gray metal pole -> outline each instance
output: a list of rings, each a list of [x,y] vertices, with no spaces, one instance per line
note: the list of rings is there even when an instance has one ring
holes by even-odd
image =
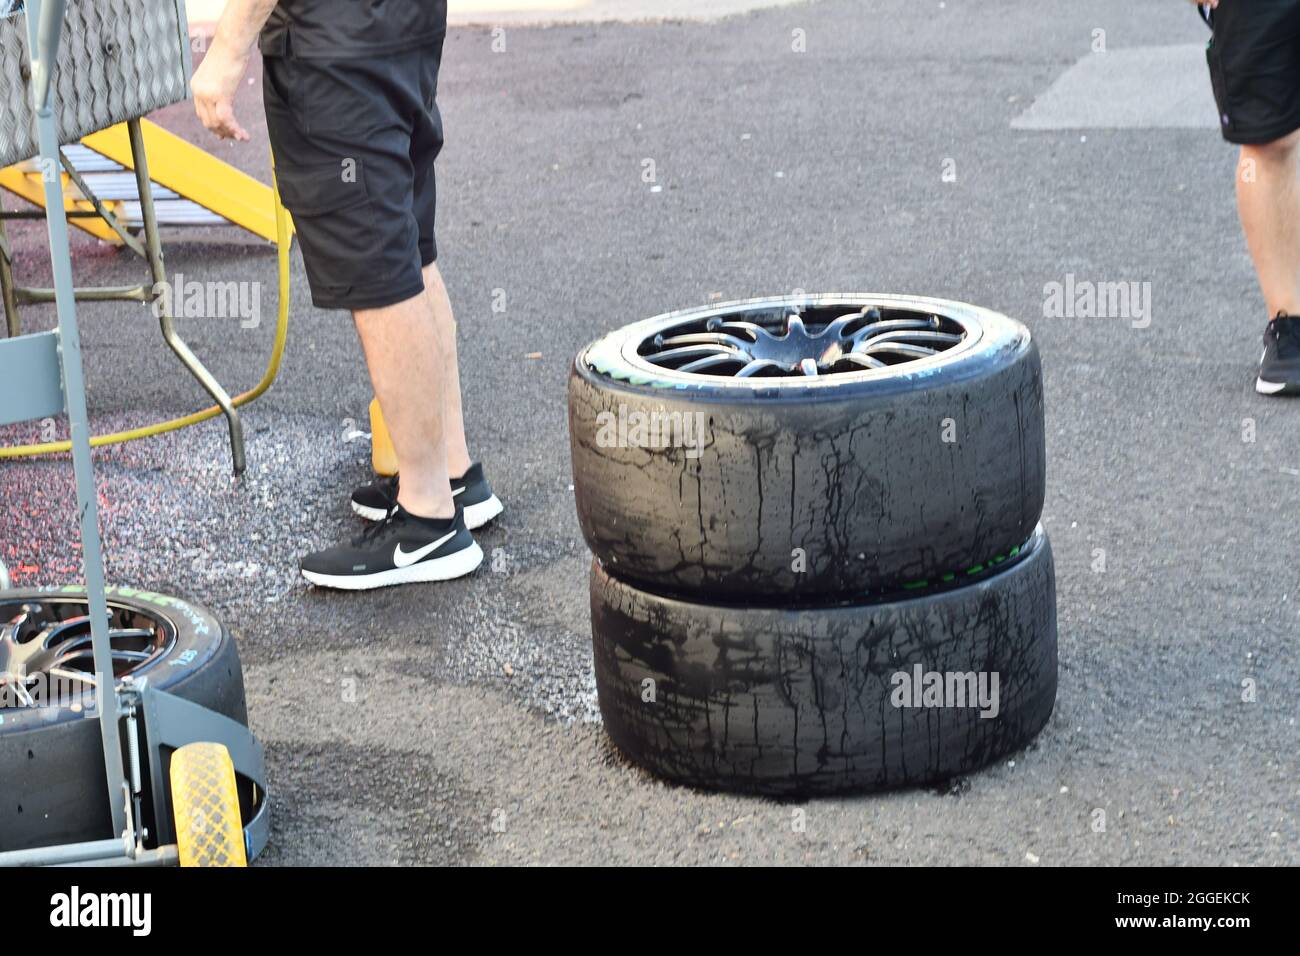
[[[28,5],[29,48],[33,63],[32,68],[33,94],[37,112],[48,105],[49,90],[56,61],[65,8],[65,0],[38,0]]]
[[[69,418],[85,576],[87,588],[101,732],[109,803],[115,837],[125,831],[125,783],[115,684],[109,640],[103,559],[90,447],[82,363],[60,169],[57,121],[50,103],[49,88],[58,50],[65,0],[28,0],[26,7],[29,45],[33,59],[33,88],[55,292],[57,306],[66,409]]]
[[[119,857],[126,858],[126,846],[121,838],[83,843],[61,845],[0,853],[0,867],[76,865]]]
[[[234,475],[242,475],[246,469],[245,448],[240,415],[229,395],[176,332],[171,308],[174,297],[168,297],[159,310],[160,327],[165,341],[185,366],[219,406],[227,419],[231,443]],[[129,139],[132,151],[146,245],[146,251],[154,286],[168,282],[149,176],[146,151],[139,118],[127,122]]]
[[[11,253],[3,217],[3,204],[0,202],[0,302],[3,306],[7,334],[11,339],[21,333],[18,314],[15,281],[12,266]]]

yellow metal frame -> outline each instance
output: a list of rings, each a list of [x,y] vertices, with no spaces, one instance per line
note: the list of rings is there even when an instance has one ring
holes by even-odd
[[[243,228],[269,241],[279,242],[278,215],[272,213],[272,188],[153,123],[141,119],[140,124],[152,180]],[[119,124],[84,137],[81,141],[83,145],[129,169],[135,168],[127,124]]]
[[[260,382],[253,388],[234,397],[231,403],[236,407],[249,403],[264,393],[271,385],[278,374],[286,342],[290,299],[289,266],[292,232],[290,217],[280,201],[278,189],[259,185],[270,194],[273,206],[274,238],[278,248],[278,310],[275,337],[269,362]],[[150,437],[180,429],[222,415],[224,410],[215,405],[189,415],[140,428],[90,437],[91,447],[97,447]],[[0,448],[0,460],[64,452],[71,450],[70,440]]]
[[[40,173],[34,170],[25,170],[18,165],[0,169],[0,186],[32,204],[44,209],[45,199]],[[121,246],[123,241],[112,228],[100,217],[69,216],[69,224],[83,230],[101,240]],[[74,198],[76,191],[66,173],[62,173],[65,213],[94,213],[94,205],[88,201]],[[104,204],[120,219],[122,204],[118,202],[109,202]]]
[[[276,242],[278,235],[271,188],[156,124],[144,119],[138,121],[149,160],[151,180],[267,241]],[[131,171],[136,167],[127,122],[85,136],[80,143]],[[43,209],[46,198],[39,172],[19,164],[0,169],[0,187]],[[121,238],[98,216],[74,216],[69,223],[106,242],[121,245]],[[62,174],[66,213],[94,213],[94,205],[82,198],[65,172]],[[104,203],[119,219],[124,204],[120,202]]]

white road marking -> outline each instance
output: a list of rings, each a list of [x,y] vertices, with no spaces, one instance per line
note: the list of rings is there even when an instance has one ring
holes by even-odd
[[[1111,49],[1104,53],[1086,53],[1054,81],[1026,111],[1012,121],[1012,128],[1039,130],[1123,128],[1172,128],[1219,129],[1219,125],[1203,44],[1195,44]]]

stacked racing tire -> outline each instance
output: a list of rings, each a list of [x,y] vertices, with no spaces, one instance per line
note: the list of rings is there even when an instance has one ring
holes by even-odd
[[[1057,675],[1054,576],[1050,545],[1038,525],[1044,498],[1045,460],[1041,367],[1027,328],[995,312],[947,300],[883,295],[826,295],[754,300],[666,314],[614,331],[578,354],[568,384],[575,501],[584,537],[592,551],[591,598],[595,669],[602,716],[612,740],[632,760],[658,775],[690,785],[784,796],[920,785],[970,771],[1025,745],[1046,723],[1054,705]]]

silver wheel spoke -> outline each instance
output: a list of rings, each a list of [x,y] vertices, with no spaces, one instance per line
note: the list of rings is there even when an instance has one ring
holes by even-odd
[[[845,353],[841,358],[867,368],[877,368],[886,367],[888,364],[869,355],[858,353]]]
[[[726,364],[736,364],[746,360],[742,357],[731,354],[722,354],[695,360],[679,367],[676,371],[685,372],[696,372]]]
[[[927,320],[885,320],[869,324],[858,329],[849,337],[856,345],[866,339],[885,333],[903,330],[914,330],[918,332],[934,329],[933,323]]]
[[[909,355],[919,357],[926,357],[938,354],[937,350],[904,342],[887,342],[877,345],[870,345],[855,350],[854,354],[869,355],[879,353],[889,353]]]
[[[17,697],[18,701],[21,706],[30,707],[34,705],[34,700],[21,679],[0,682],[0,688],[12,688],[12,693]],[[3,700],[4,695],[0,694],[0,700]]]
[[[931,342],[946,344],[957,344],[962,340],[963,336],[959,334],[927,330],[923,331],[900,331],[884,333],[864,340],[866,345],[873,345],[880,342],[889,341]]]
[[[60,667],[80,661],[93,663],[93,651],[89,649],[82,649],[60,654],[55,660],[52,666]],[[154,656],[150,652],[122,650],[115,649],[111,652],[111,656],[114,661],[139,662],[145,661]]]
[[[761,326],[751,322],[737,320],[733,321],[725,321],[718,318],[712,318],[706,324],[706,328],[710,331],[730,333],[748,333],[755,337],[759,334],[766,334],[766,330]]]
[[[841,337],[843,329],[861,320],[864,316],[859,312],[838,317],[828,324],[820,336],[826,336]]]
[[[749,340],[739,338],[735,336],[719,333],[706,332],[678,335],[668,338],[656,337],[656,344],[660,347],[671,347],[702,344],[723,345],[743,349],[752,344]]]
[[[88,684],[93,687],[97,686],[97,678],[91,674],[59,668],[53,668],[48,672],[53,676],[59,677],[69,680],[73,680]]]
[[[90,619],[88,615],[82,615],[49,625],[42,631],[38,638],[48,646],[66,638],[62,637],[66,632],[83,627],[89,628]]]
[[[722,352],[729,354],[735,354],[736,350],[728,349],[724,346],[712,345],[696,345],[677,348],[646,356],[647,360],[657,364],[679,360],[687,360],[715,356]]]
[[[110,643],[114,641],[136,639],[151,639],[154,633],[146,629],[110,629],[108,635]],[[92,644],[92,636],[89,632],[58,643],[61,650],[69,650],[87,647]]]
[[[138,628],[132,629],[110,629],[109,634],[110,640],[139,639],[148,639],[154,637],[154,632],[148,629]]]
[[[735,374],[737,378],[744,378],[751,377],[766,368],[778,369],[782,368],[778,363],[764,359],[756,359],[749,362]]]

